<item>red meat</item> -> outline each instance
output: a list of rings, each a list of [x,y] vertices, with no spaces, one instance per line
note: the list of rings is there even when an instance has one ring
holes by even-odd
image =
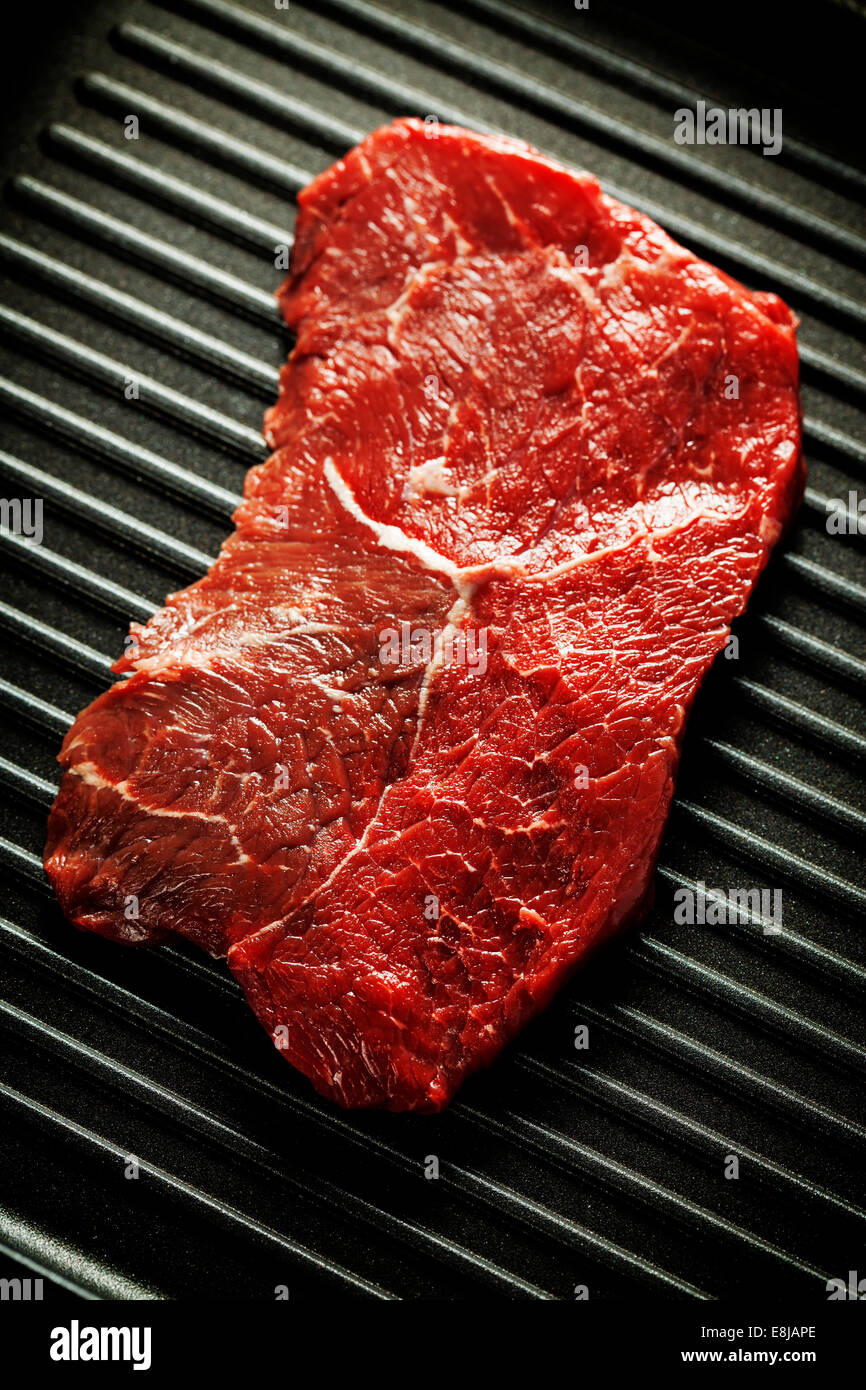
[[[178,933],[227,958],[256,1012],[288,1059],[341,1105],[436,1110],[552,997],[591,949],[646,909],[689,706],[798,502],[803,483],[793,316],[776,296],[749,292],[675,243],[651,221],[602,194],[593,177],[572,173],[517,142],[403,120],[373,134],[302,193],[292,269],[280,303],[298,337],[265,427],[274,454],[249,474],[234,533],[207,577],[166,601],[114,669],[125,677],[81,714],[63,744],[64,779],[50,820],[45,864],[65,911],[79,926],[131,943]]]

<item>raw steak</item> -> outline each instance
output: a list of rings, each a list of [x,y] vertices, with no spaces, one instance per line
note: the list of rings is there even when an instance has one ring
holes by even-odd
[[[46,866],[66,913],[80,926],[129,943],[178,933],[227,958],[264,1027],[319,1091],[345,1105],[436,1111],[552,997],[591,949],[646,909],[689,706],[799,499],[802,482],[794,318],[776,296],[751,293],[671,241],[653,222],[602,194],[595,179],[558,166],[519,142],[402,120],[373,134],[302,193],[292,267],[280,303],[298,338],[265,429],[274,454],[249,473],[234,532],[208,576],[166,602],[114,669],[126,677],[80,715],[63,745],[64,780],[50,819]]]

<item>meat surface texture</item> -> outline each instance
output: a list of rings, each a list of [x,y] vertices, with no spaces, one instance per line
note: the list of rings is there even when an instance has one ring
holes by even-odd
[[[288,1060],[340,1105],[435,1111],[553,997],[591,949],[646,910],[687,716],[696,691],[798,503],[803,486],[794,317],[776,296],[750,292],[673,242],[656,224],[603,194],[594,178],[562,168],[521,143],[408,120],[378,130],[301,194],[291,273],[279,300],[297,339],[264,431],[274,453],[249,473],[234,532],[207,577],[166,601],[114,668],[123,678],[79,716],[62,746],[63,782],[50,818],[45,867],[72,922],[121,942],[144,943],[178,934],[227,959],[256,1013]]]

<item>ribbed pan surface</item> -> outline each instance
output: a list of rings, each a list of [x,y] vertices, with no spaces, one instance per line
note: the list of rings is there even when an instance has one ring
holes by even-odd
[[[0,254],[8,281],[2,299],[2,496],[43,499],[45,536],[39,547],[6,530],[0,620],[4,801],[0,1121],[3,1167],[1,1244],[7,1255],[85,1297],[252,1298],[335,1296],[571,1299],[580,1285],[593,1297],[824,1293],[824,1281],[862,1265],[866,947],[863,940],[863,633],[862,536],[827,533],[825,500],[863,491],[864,174],[790,128],[782,155],[675,145],[672,111],[702,95],[742,104],[735,71],[702,49],[688,66],[670,36],[621,22],[583,16],[567,4],[520,9],[502,0],[375,5],[366,0],[293,0],[290,7],[220,0],[94,5],[35,111],[24,105],[12,134]],[[203,572],[225,534],[246,467],[263,456],[260,424],[288,346],[275,309],[275,248],[291,241],[296,190],[372,128],[399,113],[507,130],[602,178],[604,185],[747,283],[779,291],[800,314],[809,488],[801,515],[738,629],[739,659],[720,660],[694,714],[650,920],[599,957],[488,1073],[473,1080],[441,1119],[346,1114],[319,1100],[272,1048],[224,967],[180,946],[132,953],[72,930],[53,903],[40,866],[45,819],[59,777],[54,755],[73,714],[105,686],[129,624]],[[766,935],[757,921],[711,927],[674,925],[672,891],[697,883],[783,890],[783,932]],[[588,1027],[588,1048],[574,1048],[577,1026]]]

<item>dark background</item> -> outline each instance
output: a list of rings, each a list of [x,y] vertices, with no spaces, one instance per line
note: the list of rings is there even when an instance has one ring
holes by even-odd
[[[855,1],[816,0],[802,7],[779,0],[731,0],[722,7],[666,0],[648,5],[596,1],[584,15],[611,46],[640,52],[648,64],[690,75],[693,85],[715,91],[726,82],[741,88],[735,104],[749,104],[747,87],[752,84],[762,106],[783,106],[792,129],[857,162],[862,156],[862,68],[866,9]],[[4,43],[0,63],[3,105],[8,117],[16,114],[25,93],[31,100],[50,100],[52,82],[74,69],[86,47],[86,33],[107,26],[131,7],[118,2],[44,0],[38,5],[18,5],[4,17]],[[569,18],[570,0],[530,0],[523,8],[560,22]]]

